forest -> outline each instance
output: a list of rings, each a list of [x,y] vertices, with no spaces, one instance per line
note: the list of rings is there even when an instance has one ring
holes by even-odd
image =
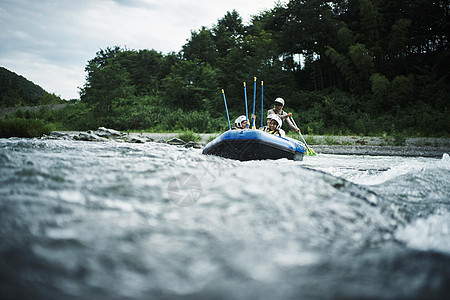
[[[104,126],[121,130],[139,130],[160,131],[191,130],[197,132],[220,132],[228,128],[221,89],[225,91],[231,122],[238,116],[245,113],[243,82],[246,82],[249,112],[255,96],[257,105],[256,113],[259,123],[261,104],[261,81],[264,81],[263,106],[264,114],[272,107],[274,98],[281,97],[287,101],[284,110],[291,113],[304,134],[406,135],[411,136],[448,136],[450,129],[450,89],[448,72],[450,53],[448,48],[449,16],[449,3],[444,0],[405,0],[397,1],[375,0],[291,0],[253,16],[249,24],[244,24],[241,16],[235,11],[228,12],[212,26],[193,30],[190,37],[178,53],[163,54],[153,49],[136,50],[116,45],[99,50],[86,66],[86,81],[80,89],[80,99],[59,111],[44,111],[27,117],[37,117],[69,130],[84,130]],[[254,76],[257,84],[254,92]]]
[[[54,104],[60,104],[65,102],[61,98],[53,94],[47,92],[39,86],[19,75],[0,66],[0,108],[12,107],[31,106]]]

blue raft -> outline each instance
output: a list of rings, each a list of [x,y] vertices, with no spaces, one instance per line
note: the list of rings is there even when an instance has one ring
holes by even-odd
[[[306,146],[302,143],[293,139],[276,136],[260,130],[243,129],[245,130],[229,130],[217,137],[206,145],[202,153],[208,155],[214,155],[242,161],[254,160],[277,159],[285,158],[293,160],[302,160],[303,156],[306,151]]]

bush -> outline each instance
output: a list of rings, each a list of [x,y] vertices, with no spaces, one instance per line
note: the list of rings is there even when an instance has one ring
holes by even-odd
[[[27,137],[25,138],[39,137],[45,134],[49,134],[52,130],[52,125],[41,120],[35,119],[13,118],[8,118],[4,119],[0,119],[0,138],[19,137]]]
[[[150,104],[133,103],[135,104],[116,108],[114,117],[104,117],[98,120],[101,125],[119,130],[148,130],[156,132],[173,131],[193,131],[199,133],[221,131],[221,127],[225,128],[227,124],[223,117],[214,119],[208,111],[185,111],[180,108],[176,109]]]
[[[184,141],[185,142],[193,141],[194,142],[198,142],[201,140],[201,136],[200,135],[195,133],[191,131],[187,131],[178,135],[178,138]]]
[[[176,122],[175,123],[177,128],[184,130],[192,130],[196,132],[207,132],[211,129],[212,125],[210,114],[207,112],[196,112],[198,111],[184,112],[180,110],[182,109],[178,109],[173,118]]]
[[[377,73],[374,73],[370,78],[371,83],[372,87],[371,86],[372,91],[376,96],[381,97],[386,94],[390,86],[389,80],[384,76]]]
[[[356,133],[360,135],[368,135],[377,131],[377,122],[371,118],[369,114],[365,113],[361,113],[358,119],[356,119],[355,124],[355,133]]]

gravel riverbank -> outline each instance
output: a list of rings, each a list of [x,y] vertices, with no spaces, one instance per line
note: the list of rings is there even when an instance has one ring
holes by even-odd
[[[311,145],[310,147],[314,149],[316,153],[334,154],[353,155],[360,155],[383,156],[411,156],[415,157],[419,156],[426,157],[442,157],[444,153],[450,153],[450,148],[448,147],[415,146],[359,146],[337,145]]]
[[[310,136],[304,135],[306,140],[311,141],[309,146],[318,154],[368,155],[381,156],[408,156],[441,157],[445,153],[450,154],[450,139],[446,138],[406,138],[400,141],[393,138],[368,137],[352,136]],[[72,131],[53,132],[48,136],[42,138],[56,139],[73,139],[80,140],[101,141],[113,139],[119,142],[128,142],[137,143],[156,142],[167,143],[189,147],[202,148],[211,140],[220,134],[199,134],[201,139],[199,142],[181,141],[178,138],[181,133],[125,133],[100,127],[97,131],[78,132]]]

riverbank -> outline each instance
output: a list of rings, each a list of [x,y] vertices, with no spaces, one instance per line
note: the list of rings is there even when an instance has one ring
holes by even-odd
[[[450,139],[446,138],[406,138],[400,141],[394,138],[367,137],[353,136],[312,136],[304,135],[305,139],[310,142],[309,146],[314,149],[317,154],[369,155],[378,156],[408,156],[441,157],[445,153],[450,153]],[[199,141],[185,141],[181,139],[182,133],[126,133],[101,127],[96,131],[56,131],[42,137],[44,139],[70,139],[92,141],[100,141],[115,140],[119,142],[142,143],[153,142],[166,143],[186,147],[203,148],[205,144],[220,134],[216,133],[210,134],[198,134]],[[402,145],[398,145],[401,141]]]
[[[314,149],[316,153],[331,154],[354,155],[388,156],[399,156],[422,157],[442,157],[444,153],[450,153],[450,147],[442,147],[420,146],[359,146],[337,145],[311,145],[310,147]]]
[[[403,139],[392,137],[372,137],[350,136],[314,136],[311,140],[316,141],[310,145],[317,153],[354,155],[394,156],[411,156],[434,157],[441,157],[445,153],[450,153],[450,139],[446,138],[403,138]],[[309,137],[305,136],[307,141]]]

